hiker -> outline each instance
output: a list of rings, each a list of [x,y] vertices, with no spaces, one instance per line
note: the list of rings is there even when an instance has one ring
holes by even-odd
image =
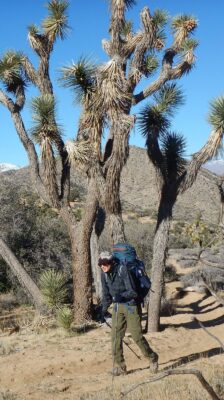
[[[158,366],[158,356],[150,347],[142,333],[140,310],[140,305],[138,302],[138,295],[135,289],[133,280],[127,268],[123,265],[120,271],[119,261],[109,252],[105,251],[100,254],[98,264],[102,271],[101,277],[103,294],[102,299],[102,315],[101,322],[105,321],[105,316],[108,308],[113,302],[112,319],[112,344],[113,366],[112,374],[115,376],[121,375],[125,375],[127,371],[123,353],[123,345],[122,341],[125,335],[127,327],[133,339],[140,349],[142,353],[149,361],[149,367],[152,372],[157,372]]]

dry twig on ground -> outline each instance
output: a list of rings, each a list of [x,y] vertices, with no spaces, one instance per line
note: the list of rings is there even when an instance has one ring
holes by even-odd
[[[154,382],[164,378],[165,377],[172,375],[176,375],[191,374],[195,375],[203,387],[210,396],[212,400],[221,400],[210,385],[205,379],[200,371],[196,369],[185,369],[187,370],[180,369],[176,369],[172,370],[172,369],[160,373],[145,381],[133,386],[133,387],[128,390],[124,392],[121,392],[121,396],[122,398],[140,386],[145,384]]]
[[[224,352],[224,345],[220,339],[216,336],[208,331],[201,321],[200,321],[195,317],[193,317],[192,320],[196,321],[200,326],[206,333],[217,341],[223,350]]]

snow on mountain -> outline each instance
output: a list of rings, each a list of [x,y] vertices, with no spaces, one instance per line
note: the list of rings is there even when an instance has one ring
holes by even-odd
[[[17,166],[13,164],[7,163],[0,163],[0,173],[3,172],[4,172],[12,170],[16,170],[20,168],[20,167]]]
[[[203,168],[207,169],[213,173],[217,175],[224,175],[224,160],[214,160],[206,162],[203,166]]]

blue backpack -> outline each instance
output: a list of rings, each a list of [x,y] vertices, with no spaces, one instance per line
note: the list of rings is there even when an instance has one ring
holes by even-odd
[[[145,266],[143,261],[139,260],[137,257],[136,251],[134,247],[127,243],[117,243],[113,245],[112,250],[113,257],[118,261],[121,266],[125,265],[129,271],[133,279],[136,291],[137,291],[139,298],[142,301],[149,291],[151,287],[151,282],[145,270]]]

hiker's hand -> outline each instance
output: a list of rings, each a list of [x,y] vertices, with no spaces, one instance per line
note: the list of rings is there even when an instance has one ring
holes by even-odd
[[[124,297],[122,297],[122,296],[118,294],[113,297],[113,302],[115,303],[119,303],[124,302]]]

